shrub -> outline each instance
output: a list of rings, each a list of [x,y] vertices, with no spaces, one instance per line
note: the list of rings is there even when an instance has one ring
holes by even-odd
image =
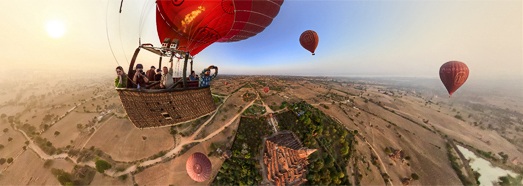
[[[110,164],[107,162],[103,160],[97,160],[95,164],[96,164],[96,168],[98,172],[103,173],[105,172],[103,171],[110,169],[112,167],[111,164]]]
[[[419,179],[419,175],[415,174],[417,173],[412,173],[411,175],[412,179],[417,180]]]

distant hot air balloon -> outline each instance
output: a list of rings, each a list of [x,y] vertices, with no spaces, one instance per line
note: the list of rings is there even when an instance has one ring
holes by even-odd
[[[186,170],[189,176],[195,181],[199,182],[203,182],[209,179],[211,175],[212,169],[212,165],[210,161],[207,157],[207,156],[199,152],[196,152],[189,157],[186,163]]]
[[[228,85],[228,82],[226,81],[225,80],[224,85]]]
[[[461,86],[464,84],[467,79],[469,75],[469,70],[466,64],[462,62],[458,61],[449,61],[442,65],[439,72],[440,78],[447,90],[450,96]]]
[[[312,30],[305,30],[301,35],[299,41],[300,39],[300,45],[301,43],[302,47],[306,49],[312,53],[312,55],[315,55],[315,50],[317,47],[319,40],[319,38],[316,32]]]
[[[269,92],[269,87],[264,87],[263,90],[266,94],[267,93]]]

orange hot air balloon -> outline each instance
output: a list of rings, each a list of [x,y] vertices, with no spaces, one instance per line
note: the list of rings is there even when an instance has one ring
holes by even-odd
[[[467,79],[469,75],[469,69],[465,63],[458,61],[449,61],[442,65],[439,72],[440,78],[447,90],[449,94],[449,97],[461,86],[464,84]]]
[[[228,81],[227,83],[225,80],[224,85],[228,85]]]
[[[319,40],[319,38],[316,32],[312,30],[305,30],[301,35],[299,40],[302,47],[306,49],[312,53],[312,55],[315,55],[315,50],[317,47]]]
[[[267,93],[269,92],[269,87],[264,87],[263,90],[266,94]]]

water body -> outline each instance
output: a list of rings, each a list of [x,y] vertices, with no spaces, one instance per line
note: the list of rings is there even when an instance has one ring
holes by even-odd
[[[470,160],[470,165],[473,170],[478,172],[482,175],[479,177],[480,185],[483,186],[483,185],[488,186],[492,185],[493,182],[497,182],[499,181],[499,177],[505,176],[508,174],[516,178],[517,174],[509,170],[502,169],[498,167],[495,167],[488,161],[475,155],[473,152],[468,149],[461,146],[457,145],[458,148],[465,157],[466,158]]]

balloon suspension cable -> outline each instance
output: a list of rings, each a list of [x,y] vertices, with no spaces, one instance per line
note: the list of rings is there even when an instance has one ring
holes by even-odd
[[[127,54],[126,54],[122,40],[121,27],[121,12],[118,16],[118,29],[119,35],[120,45],[122,50],[124,54],[125,59],[128,65],[129,65],[129,59],[127,58]],[[121,11],[121,6],[120,8],[120,13]],[[123,4],[123,0],[122,1]],[[121,5],[122,7],[122,3]]]
[[[118,61],[114,53],[114,51],[111,44],[108,31],[108,16],[109,2],[111,1],[108,1],[106,9],[106,35],[107,39],[111,52],[113,56],[113,57],[118,65],[119,66],[121,66]]]
[[[139,38],[141,38],[145,23],[146,18],[147,20],[148,15],[145,15],[151,11],[148,10],[151,4],[150,1],[144,1],[144,4],[143,4],[138,27],[139,30],[138,31]],[[141,41],[140,44],[141,46]]]
[[[123,12],[122,11],[123,0],[121,0],[120,9],[119,8],[119,13]]]
[[[176,66],[176,76],[179,77],[180,75],[180,70],[181,72],[180,67],[180,58],[178,58]]]

